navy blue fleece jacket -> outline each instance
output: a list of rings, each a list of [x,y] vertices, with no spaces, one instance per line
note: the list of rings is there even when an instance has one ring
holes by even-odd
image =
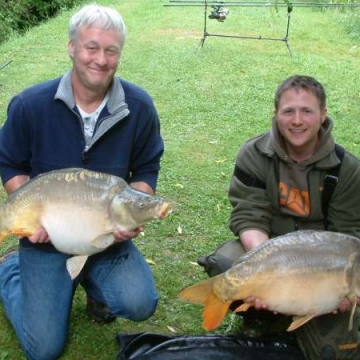
[[[31,177],[56,169],[70,167],[80,167],[108,173],[122,177],[128,182],[143,181],[155,189],[160,165],[160,159],[164,151],[158,116],[152,100],[144,90],[137,86],[115,77],[109,92],[109,100],[99,117],[91,144],[86,148],[82,122],[74,100],[71,84],[71,70],[62,77],[39,84],[29,88],[13,98],[8,107],[8,117],[0,132],[0,157],[1,177],[3,184],[16,175],[27,175]]]

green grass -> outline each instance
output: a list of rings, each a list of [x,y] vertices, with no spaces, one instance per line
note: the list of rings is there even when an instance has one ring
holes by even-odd
[[[123,15],[128,28],[128,38],[118,72],[123,77],[144,87],[154,97],[162,122],[162,131],[166,146],[157,192],[176,203],[176,211],[165,221],[148,225],[144,236],[135,240],[146,257],[156,262],[152,266],[161,298],[157,312],[147,321],[138,324],[118,318],[114,324],[101,326],[90,321],[84,313],[85,304],[84,293],[79,287],[74,301],[68,345],[62,359],[114,359],[118,350],[114,337],[119,332],[134,332],[145,331],[184,334],[202,334],[201,308],[181,302],[176,296],[180,289],[207,276],[194,263],[199,256],[211,251],[220,243],[232,237],[228,227],[230,207],[227,200],[227,190],[238,148],[247,138],[268,129],[273,111],[273,95],[278,84],[287,77],[296,73],[312,75],[321,81],[327,89],[329,114],[334,118],[336,139],[356,155],[360,156],[360,74],[360,55],[359,38],[354,31],[349,30],[349,12],[330,10],[319,11],[303,8],[295,8],[291,15],[289,43],[293,52],[292,59],[282,41],[243,40],[208,37],[203,48],[195,52],[203,33],[203,8],[162,7],[165,2],[158,0],[124,0],[120,2],[102,1],[98,3],[115,6]],[[0,63],[14,61],[0,72],[0,120],[5,121],[7,105],[11,97],[27,86],[63,74],[70,66],[67,51],[67,23],[71,12],[64,12],[57,17],[19,37],[0,45]],[[280,38],[286,34],[286,10],[281,7],[278,13],[267,9],[230,7],[230,14],[224,23],[208,20],[208,32],[233,35],[258,35]],[[0,359],[23,359],[16,337],[1,308],[0,315]],[[228,325],[228,318],[216,332],[223,333]]]

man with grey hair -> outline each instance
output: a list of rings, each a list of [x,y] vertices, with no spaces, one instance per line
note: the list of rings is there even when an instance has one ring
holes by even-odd
[[[135,85],[115,76],[125,39],[126,29],[120,14],[113,9],[96,5],[86,5],[70,19],[68,52],[73,64],[72,69],[61,77],[32,86],[13,98],[9,104],[7,118],[0,132],[0,157],[1,177],[5,190],[10,194],[30,179],[42,173],[61,168],[78,167],[112,174],[123,178],[133,187],[151,194],[155,192],[163,149],[159,119],[152,100],[144,90]],[[90,315],[98,321],[107,322],[114,320],[116,316],[138,321],[148,319],[156,309],[158,297],[152,273],[144,258],[131,240],[142,231],[141,227],[131,231],[114,231],[115,244],[103,252],[90,257],[85,267],[74,281],[68,276],[65,265],[69,255],[58,252],[53,246],[45,230],[41,228],[28,238],[21,238],[19,248],[10,251],[0,258],[0,295],[7,316],[14,328],[27,358],[37,360],[57,359],[65,347],[69,325],[69,315],[75,290],[80,283],[87,295],[87,309]]]

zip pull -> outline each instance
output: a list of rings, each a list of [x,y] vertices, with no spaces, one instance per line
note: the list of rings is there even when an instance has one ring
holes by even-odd
[[[88,149],[85,149],[82,153],[81,157],[82,163],[86,164],[88,161],[87,153],[86,150]]]

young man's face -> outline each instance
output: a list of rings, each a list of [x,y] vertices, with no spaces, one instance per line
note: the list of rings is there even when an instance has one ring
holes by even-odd
[[[326,117],[327,109],[321,107],[318,99],[312,92],[302,89],[297,90],[293,89],[288,89],[281,95],[277,111],[275,112],[278,128],[284,139],[285,146],[290,156],[295,160],[304,160],[312,155],[317,144],[319,130]]]
[[[110,85],[117,68],[121,51],[121,39],[119,33],[114,30],[104,30],[97,27],[82,27],[78,29],[77,36],[75,41],[70,41],[68,47],[69,54],[73,61],[73,80],[85,88],[92,91],[106,91]]]

